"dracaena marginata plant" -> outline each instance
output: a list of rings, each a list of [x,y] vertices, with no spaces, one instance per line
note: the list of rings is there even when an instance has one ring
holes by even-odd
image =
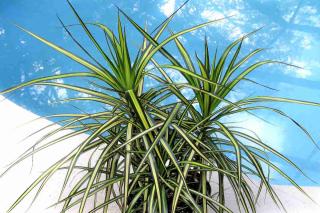
[[[226,122],[226,117],[247,113],[252,114],[259,110],[266,110],[289,119],[296,125],[314,142],[309,133],[296,121],[280,110],[266,105],[267,102],[282,102],[320,106],[317,103],[269,96],[258,96],[241,99],[233,103],[227,97],[241,81],[255,82],[247,78],[248,74],[266,64],[282,62],[268,60],[249,63],[251,58],[263,50],[259,48],[240,57],[240,52],[244,39],[253,33],[246,35],[227,46],[221,54],[210,50],[205,38],[204,45],[203,60],[197,56],[193,58],[179,40],[179,36],[208,25],[220,20],[209,21],[175,33],[171,31],[160,40],[160,38],[177,11],[165,20],[150,34],[119,9],[117,33],[101,23],[84,23],[72,5],[68,2],[81,27],[104,60],[99,62],[79,43],[66,25],[59,19],[64,28],[74,41],[88,56],[88,61],[21,27],[23,31],[85,67],[88,71],[66,73],[35,79],[6,90],[0,93],[5,94],[27,86],[40,85],[59,87],[86,94],[86,96],[70,98],[62,101],[87,101],[112,106],[100,112],[94,113],[65,114],[51,115],[59,119],[58,128],[46,134],[16,160],[5,172],[20,162],[49,147],[79,135],[86,134],[85,140],[67,155],[52,165],[33,182],[10,207],[10,212],[32,191],[37,189],[36,198],[52,176],[61,169],[66,171],[59,200],[55,205],[60,204],[62,213],[77,207],[79,212],[107,212],[111,204],[116,204],[120,212],[207,212],[211,210],[218,212],[232,212],[225,196],[226,186],[231,190],[238,206],[234,211],[256,212],[256,202],[264,189],[278,206],[282,205],[270,182],[268,171],[273,170],[281,175],[300,191],[305,192],[288,175],[269,160],[268,155],[272,155],[286,162],[303,174],[301,170],[289,159],[262,141],[258,136],[254,136],[230,121]],[[125,31],[121,23],[121,16],[125,18],[143,37],[140,47],[136,49],[136,56],[130,54]],[[90,79],[90,85],[82,87],[65,83],[57,83],[56,79],[81,78]],[[107,48],[103,48],[90,31],[94,28],[103,32],[107,42]],[[186,83],[177,83],[169,77],[168,69],[178,72],[186,79]],[[82,171],[83,176],[70,188],[65,188],[76,171]],[[157,88],[145,89],[145,77],[151,78],[160,83]],[[165,46],[169,43],[176,45],[181,61],[177,60]],[[79,165],[79,158],[89,153],[99,158],[88,158],[87,166]],[[180,91],[186,87],[195,95],[190,99]],[[164,58],[168,63],[158,63],[155,59],[155,53]],[[87,202],[94,202],[93,208],[87,211],[86,207]],[[51,139],[55,135],[66,130],[72,131]],[[251,183],[251,179],[259,183],[257,188]],[[211,175],[215,180],[215,184],[208,182]],[[153,71],[147,68],[153,66]],[[176,101],[172,103],[172,96]]]

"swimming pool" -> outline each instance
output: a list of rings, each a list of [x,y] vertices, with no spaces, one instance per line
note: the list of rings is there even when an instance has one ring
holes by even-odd
[[[250,50],[255,47],[263,47],[267,49],[258,57],[281,60],[306,68],[298,69],[282,66],[272,66],[263,68],[250,77],[279,91],[262,88],[258,90],[251,90],[252,85],[248,84],[240,85],[238,93],[231,98],[241,97],[258,93],[320,102],[320,61],[320,39],[320,2],[316,0],[311,0],[307,2],[298,0],[276,1],[255,0],[245,1],[238,0],[230,1],[211,1],[191,0],[183,10],[178,14],[170,28],[176,30],[209,20],[231,15],[235,16],[224,21],[183,37],[182,40],[187,47],[193,50],[201,50],[201,42],[206,34],[209,38],[210,48],[223,47],[243,34],[261,27],[264,27],[245,42],[244,49]],[[44,0],[40,2],[31,0],[17,1],[1,0],[0,5],[0,77],[0,90],[36,77],[65,72],[83,68],[27,35],[14,26],[15,23],[41,35],[54,42],[78,54],[83,54],[76,47],[60,25],[56,15],[59,15],[66,24],[72,24],[76,22],[65,1],[61,0],[52,1]],[[260,114],[269,120],[271,124],[263,123],[256,119],[249,117],[238,118],[240,122],[256,131],[264,140],[290,158],[298,165],[311,177],[320,183],[320,154],[311,142],[307,142],[307,137],[286,120],[275,117],[270,114]],[[85,0],[72,2],[85,20],[102,22],[115,29],[117,13],[115,9],[115,5],[119,6],[140,24],[144,26],[146,19],[148,28],[152,29],[184,1],[177,0],[129,1]],[[72,106],[67,104],[61,105],[56,104],[55,100],[76,95],[63,89],[49,88],[38,86],[24,89],[7,97],[14,102],[27,109],[37,114],[42,115],[77,110]],[[287,105],[283,104],[279,107],[304,125],[318,142],[320,138],[318,123],[316,118],[320,118],[320,109],[311,107]],[[279,164],[302,185],[315,185],[294,171],[289,165]],[[129,36],[128,40],[135,47],[137,35],[128,24]],[[287,184],[276,174],[272,174],[273,183]],[[84,105],[80,107],[90,110],[99,110],[99,108]],[[80,41],[84,42],[88,41],[79,34]],[[72,31],[76,33],[80,30],[75,27]],[[102,35],[96,34],[102,39]]]

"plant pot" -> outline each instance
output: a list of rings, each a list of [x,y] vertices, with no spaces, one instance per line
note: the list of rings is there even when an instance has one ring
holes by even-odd
[[[201,192],[201,177],[199,172],[189,172],[186,178],[187,186],[188,184],[189,189],[195,190]],[[192,207],[181,201],[179,201],[175,212],[178,213],[192,213],[194,212]],[[167,190],[167,200],[169,213],[171,213],[172,204],[174,195],[174,191],[170,190]],[[144,211],[140,210],[140,211],[137,209],[142,209],[142,202],[144,201],[140,197],[135,206],[136,212],[142,213]],[[207,186],[206,185],[207,191],[207,195],[211,195],[211,187],[210,183],[206,180]],[[193,193],[193,198],[196,200],[200,207],[202,204],[202,199],[198,197],[198,201],[196,196]],[[131,194],[128,199],[129,203],[131,202],[135,194]]]

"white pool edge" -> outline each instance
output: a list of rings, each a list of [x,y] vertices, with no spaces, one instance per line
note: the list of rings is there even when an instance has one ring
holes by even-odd
[[[32,144],[31,141],[20,142],[23,138],[34,131],[42,125],[50,124],[51,122],[45,119],[40,119],[35,122],[27,124],[26,123],[39,117],[38,116],[8,100],[4,100],[4,96],[0,96],[0,141],[1,145],[0,154],[0,172],[4,171],[7,165],[11,162],[28,147]],[[43,170],[65,154],[77,143],[70,141],[70,145],[62,144],[55,148],[44,151],[35,157],[33,169],[34,170],[30,171],[31,165],[31,159],[18,165],[4,176],[0,178],[0,212],[5,212],[12,203],[25,189]],[[306,197],[292,186],[274,185],[274,187],[286,208],[288,213],[311,213],[320,212],[320,206]],[[64,180],[57,175],[49,184],[29,211],[31,213],[54,213],[58,212],[58,208],[45,209],[56,201],[59,190],[57,186]],[[269,197],[264,200],[263,195],[259,202],[258,213],[272,213],[281,212],[272,202]],[[302,187],[314,200],[315,202],[320,203],[320,187],[315,187],[309,186],[307,187]],[[30,195],[26,200],[21,203],[13,213],[23,213],[27,209],[28,205],[32,199]],[[235,202],[232,197],[227,195],[227,201],[235,210]],[[118,212],[115,208],[112,212]],[[71,212],[78,212],[76,209]],[[84,135],[79,138],[86,137]]]

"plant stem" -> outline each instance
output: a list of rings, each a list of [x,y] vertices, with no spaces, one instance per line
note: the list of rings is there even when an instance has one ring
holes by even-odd
[[[224,175],[220,172],[218,172],[219,186],[219,203],[223,205],[225,204],[224,188]],[[223,213],[224,209],[223,211],[223,208],[219,207],[219,213]]]
[[[207,195],[207,172],[205,171],[201,171],[201,177],[202,193],[203,195]],[[207,211],[207,200],[204,196],[202,199],[203,213],[207,213],[208,209]],[[202,158],[202,163],[206,163],[205,162]]]

